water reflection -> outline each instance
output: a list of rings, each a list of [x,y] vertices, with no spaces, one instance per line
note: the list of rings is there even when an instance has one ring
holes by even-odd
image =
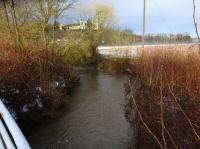
[[[61,149],[122,149],[126,149],[130,140],[129,135],[129,125],[126,121],[124,117],[123,108],[122,104],[124,103],[124,91],[123,86],[124,78],[120,76],[113,76],[101,73],[90,71],[89,72],[81,74],[81,79],[80,86],[76,90],[70,97],[71,102],[69,103],[68,107],[63,115],[41,129],[39,129],[29,136],[29,139],[33,147],[37,149],[48,149],[52,148]]]

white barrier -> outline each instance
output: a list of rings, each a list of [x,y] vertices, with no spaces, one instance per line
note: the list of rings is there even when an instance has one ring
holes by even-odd
[[[18,149],[31,149],[31,148],[23,134],[18,126],[7,109],[1,100],[0,101],[0,113],[7,127],[7,128],[12,136],[12,137],[17,148]],[[8,132],[6,130],[1,120],[0,123],[0,133],[2,137],[3,138],[7,148],[10,149],[15,149],[14,145],[12,143],[11,138],[9,138]]]
[[[113,57],[118,57],[122,58],[127,57],[137,57],[139,53],[140,54],[142,47],[141,45],[132,45],[128,46],[100,46],[96,48],[98,49],[96,49],[98,53],[104,56]],[[167,44],[149,45],[145,45],[146,48],[160,47],[181,46],[189,46],[198,45],[198,43],[185,43],[181,44]]]
[[[4,149],[6,145],[6,148],[11,149],[15,149],[15,147],[6,129],[2,121],[0,119],[0,128],[1,140],[0,149],[3,148]]]

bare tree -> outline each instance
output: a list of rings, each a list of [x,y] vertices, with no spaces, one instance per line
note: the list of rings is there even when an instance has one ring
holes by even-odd
[[[54,1],[53,12],[53,18],[54,22],[53,27],[53,41],[55,37],[55,25],[59,17],[67,10],[68,10],[73,7],[76,2],[78,2],[78,0],[56,0]]]
[[[48,25],[50,21],[54,21],[52,22],[55,23],[59,17],[63,14],[63,12],[69,9],[74,5],[77,0],[47,0],[49,1],[43,0],[34,0],[36,8],[35,17],[40,23],[43,31],[43,35],[46,46],[47,49],[49,39],[48,38],[47,31],[48,33]]]
[[[63,12],[73,7],[76,2],[78,2],[78,0],[54,0],[53,3],[54,1],[53,6],[54,4],[53,9],[53,13],[54,21],[58,21],[56,20],[61,16]]]
[[[36,19],[40,22],[42,30],[44,42],[47,49],[48,43],[48,38],[47,34],[48,30],[48,23],[51,17],[52,13],[53,6],[52,1],[52,0],[51,1],[41,0],[37,0],[33,1],[35,2],[36,9],[35,14]]]
[[[27,24],[34,21],[33,19],[34,11],[33,13],[34,8],[33,3],[31,0],[20,0],[22,1],[18,1],[16,7],[16,12],[18,16],[21,16],[17,18],[18,23],[20,26],[26,24]]]

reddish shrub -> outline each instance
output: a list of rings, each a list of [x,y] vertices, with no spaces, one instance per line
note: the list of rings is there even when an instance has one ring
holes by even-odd
[[[19,119],[25,117],[29,119],[34,119],[35,113],[46,114],[49,112],[57,110],[61,105],[63,101],[65,96],[78,81],[78,78],[76,74],[71,65],[67,64],[61,57],[54,52],[49,50],[43,50],[38,47],[31,46],[20,50],[15,48],[14,46],[3,41],[0,46],[0,97],[3,98]]]

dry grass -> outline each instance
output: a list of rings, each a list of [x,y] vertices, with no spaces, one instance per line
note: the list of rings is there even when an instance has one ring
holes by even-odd
[[[136,148],[148,149],[150,145],[153,148],[199,148],[200,142],[200,102],[200,56],[198,55],[196,50],[187,51],[176,47],[172,48],[159,49],[144,50],[135,65],[135,74],[130,79],[126,86],[127,98],[128,102],[126,108],[127,116],[131,123],[135,125],[137,133],[136,138]],[[136,120],[137,124],[134,124]]]
[[[197,99],[199,97],[200,93],[200,58],[198,54],[194,52],[188,53],[187,51],[177,50],[157,50],[155,51],[144,51],[143,53],[138,60],[136,67],[136,71],[142,82],[151,87],[157,87],[161,85],[162,85],[162,89],[167,89],[169,85],[171,89],[175,89],[174,88],[180,89],[184,93],[189,93],[190,95],[193,99]]]

